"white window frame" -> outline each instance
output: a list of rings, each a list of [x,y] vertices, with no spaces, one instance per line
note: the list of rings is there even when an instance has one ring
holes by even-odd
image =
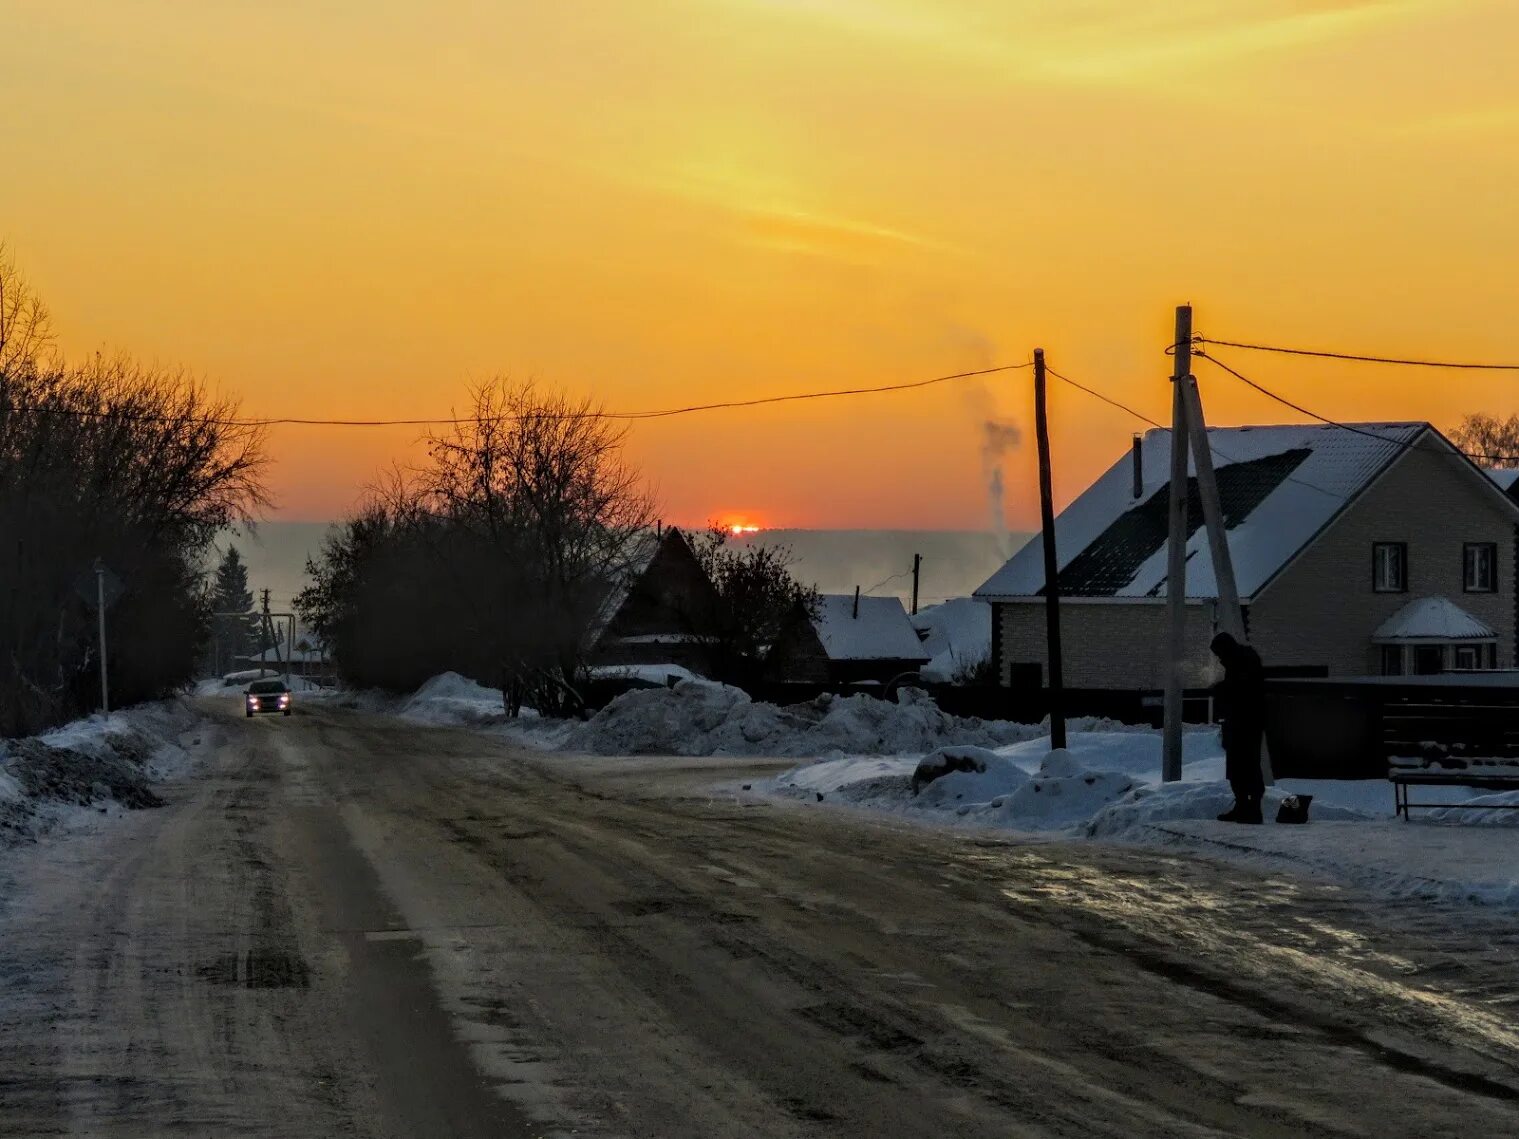
[[[1490,593],[1497,592],[1498,567],[1497,544],[1489,542],[1474,542],[1463,544],[1463,590],[1468,593]],[[1476,572],[1484,562],[1487,570],[1485,585],[1479,580],[1481,575]]]
[[[1409,586],[1409,567],[1408,546],[1407,542],[1387,541],[1373,542],[1373,591],[1380,593],[1407,593]],[[1400,571],[1399,580],[1396,585],[1383,584],[1391,575],[1389,571],[1395,563]],[[1396,550],[1399,560],[1394,563],[1384,555]]]

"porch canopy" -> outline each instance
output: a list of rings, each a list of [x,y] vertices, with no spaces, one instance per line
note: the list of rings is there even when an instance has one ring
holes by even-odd
[[[1371,638],[1374,644],[1395,645],[1496,643],[1499,635],[1488,625],[1459,607],[1445,597],[1433,596],[1411,601],[1376,629]]]

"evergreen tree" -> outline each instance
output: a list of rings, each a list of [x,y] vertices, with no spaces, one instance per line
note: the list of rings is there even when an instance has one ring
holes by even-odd
[[[211,607],[215,613],[213,645],[215,653],[215,672],[220,673],[229,671],[235,658],[250,653],[257,639],[259,623],[253,615],[254,599],[248,584],[247,567],[236,547],[229,546],[215,572],[211,595]],[[247,617],[227,616],[229,614],[247,614]]]

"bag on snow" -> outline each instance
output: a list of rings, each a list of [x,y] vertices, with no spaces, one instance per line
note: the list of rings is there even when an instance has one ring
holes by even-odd
[[[1276,823],[1283,823],[1302,824],[1308,822],[1308,812],[1313,796],[1309,795],[1289,795],[1283,799],[1279,807],[1276,819]]]

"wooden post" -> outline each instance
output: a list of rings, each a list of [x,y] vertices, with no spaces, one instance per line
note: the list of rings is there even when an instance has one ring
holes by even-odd
[[[1182,779],[1182,731],[1185,680],[1186,560],[1188,509],[1188,454],[1187,405],[1184,380],[1190,373],[1192,311],[1190,306],[1177,306],[1174,350],[1176,362],[1173,378],[1173,406],[1170,466],[1168,548],[1166,591],[1167,635],[1167,669],[1164,694],[1162,780],[1168,782]]]
[[[1199,493],[1216,581],[1220,626],[1242,644],[1247,640],[1242,611],[1222,514],[1221,502],[1198,388],[1194,377],[1189,375],[1180,382],[1186,403],[1189,444],[1192,462],[1196,469]]]
[[[919,607],[919,595],[920,575],[922,559],[921,554],[914,553],[912,577],[911,615],[917,615]]]
[[[1043,349],[1035,349],[1034,356],[1035,409],[1044,569],[1048,672],[1047,682],[1052,749],[1064,749],[1067,745],[1063,698],[1063,667],[1060,622],[1060,602],[1052,488],[1051,462],[1048,423],[1046,370]]]
[[[1217,587],[1219,626],[1242,644],[1247,642],[1247,633],[1222,514],[1221,504],[1198,386],[1194,377],[1189,375],[1183,384],[1187,405],[1190,449],[1197,474],[1199,493],[1206,526]],[[1267,787],[1275,783],[1268,748],[1263,738],[1261,760],[1263,779]]]

